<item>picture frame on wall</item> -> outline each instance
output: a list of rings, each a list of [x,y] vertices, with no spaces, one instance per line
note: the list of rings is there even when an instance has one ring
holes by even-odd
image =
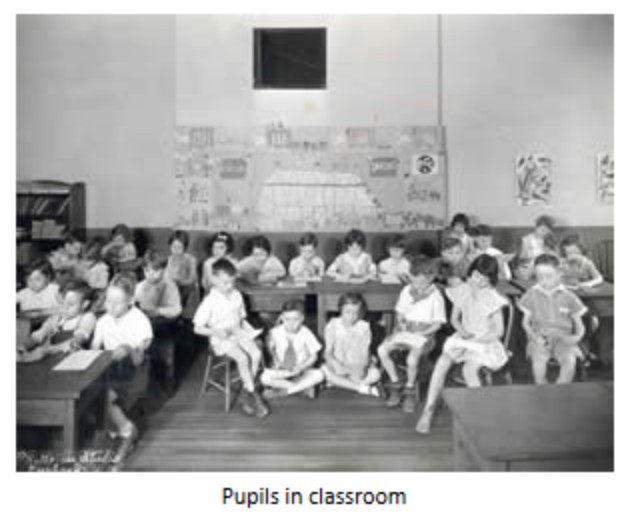
[[[538,153],[531,153],[527,154],[521,154],[516,157],[515,162],[516,199],[520,206],[542,206],[549,207],[551,204],[552,186],[551,176],[552,168],[552,160],[547,155]]]
[[[598,201],[602,204],[607,205],[613,205],[614,201],[614,159],[612,154],[608,153],[599,153],[596,158],[597,194]]]

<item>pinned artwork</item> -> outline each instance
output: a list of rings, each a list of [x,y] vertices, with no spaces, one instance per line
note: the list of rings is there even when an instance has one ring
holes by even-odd
[[[614,203],[614,159],[612,155],[608,153],[601,153],[597,155],[597,188],[598,200],[603,204],[609,205]]]
[[[432,175],[436,175],[439,171],[439,163],[437,155],[431,154],[417,154],[412,156],[412,161],[411,170],[413,175],[419,175],[423,176]]]
[[[370,160],[370,175],[374,177],[393,177],[397,176],[398,172],[399,163],[399,159],[395,157],[376,157]]]
[[[518,155],[515,162],[516,190],[516,195],[519,205],[524,206],[531,206],[536,205],[549,206],[551,203],[551,172],[552,162],[550,158],[542,154]]]

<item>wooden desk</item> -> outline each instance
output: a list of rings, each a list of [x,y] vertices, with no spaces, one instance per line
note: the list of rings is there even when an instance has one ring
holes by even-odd
[[[613,317],[614,313],[614,286],[611,282],[604,281],[604,282],[590,289],[579,289],[574,291],[589,309],[591,313],[601,318],[606,318]],[[524,292],[536,283],[533,281],[514,281],[510,283]]]
[[[403,288],[401,284],[383,284],[376,281],[372,281],[361,284],[353,284],[337,282],[326,278],[324,281],[312,283],[312,286],[317,295],[317,322],[318,332],[322,337],[327,321],[327,317],[328,313],[337,311],[337,307],[338,301],[341,295],[347,292],[357,292],[363,295],[368,307],[368,311],[373,312],[393,312],[399,295]]]
[[[256,312],[280,312],[284,303],[289,300],[294,299],[299,299],[304,300],[309,295],[314,294],[314,291],[310,285],[302,286],[296,286],[288,285],[284,286],[268,285],[263,286],[259,285],[251,285],[244,283],[239,283],[238,288],[246,297],[248,301],[249,310]]]
[[[17,425],[32,426],[63,426],[64,446],[66,451],[73,452],[78,446],[78,424],[79,414],[101,395],[106,388],[105,377],[111,361],[111,353],[103,352],[85,371],[52,371],[53,367],[62,360],[63,354],[50,356],[38,362],[27,364],[17,363],[17,398],[16,415]]]
[[[613,382],[592,382],[560,385],[518,385],[486,387],[470,389],[445,389],[442,394],[452,414],[453,421],[454,467],[458,471],[475,469],[487,471],[613,471]]]

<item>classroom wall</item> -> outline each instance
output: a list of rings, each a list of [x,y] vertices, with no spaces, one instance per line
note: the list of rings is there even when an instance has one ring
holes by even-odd
[[[168,226],[175,216],[173,201],[173,129],[175,117],[175,73],[175,16],[56,16],[22,15],[17,17],[17,180],[50,179],[66,181],[86,181],[87,227],[108,227],[123,221],[134,226]]]
[[[434,124],[437,114],[437,18],[433,16],[215,16],[128,16],[19,16],[17,22],[17,179],[47,178],[88,182],[87,221],[90,228],[107,228],[122,220],[134,227],[157,228],[170,226],[175,216],[172,131],[175,124],[264,124],[279,120],[290,125],[363,125]],[[566,225],[605,227],[613,224],[613,207],[599,205],[595,200],[594,156],[597,151],[613,151],[613,28],[611,16],[443,16],[443,103],[448,142],[450,213],[463,210],[489,223],[515,229],[529,224],[542,209],[517,207],[514,195],[513,160],[517,152],[545,152],[554,159],[554,203],[548,212],[563,218]],[[283,25],[328,26],[328,91],[253,91],[251,84],[252,27]]]
[[[563,224],[573,226],[613,226],[613,206],[600,205],[596,199],[595,160],[597,152],[613,152],[613,16],[515,16],[443,16],[444,108],[448,139],[449,175],[449,205],[451,212],[462,211],[473,214],[481,221],[497,225],[529,225],[543,211],[561,218]],[[514,158],[520,152],[545,153],[553,159],[553,204],[551,208],[519,207],[515,199]]]

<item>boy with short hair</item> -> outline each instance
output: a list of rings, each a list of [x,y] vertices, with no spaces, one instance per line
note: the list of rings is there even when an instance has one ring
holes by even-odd
[[[199,305],[193,320],[195,333],[209,338],[214,353],[219,356],[225,356],[233,360],[237,365],[244,389],[241,395],[241,402],[243,410],[246,414],[264,418],[270,411],[255,388],[255,378],[258,372],[262,356],[255,339],[259,332],[251,327],[245,320],[247,314],[241,293],[234,286],[237,270],[229,260],[221,258],[212,265],[212,289]]]
[[[115,458],[119,462],[123,460],[136,443],[139,431],[127,416],[124,407],[138,367],[143,364],[146,350],[150,347],[153,335],[151,325],[144,313],[133,304],[135,288],[135,277],[129,273],[122,273],[115,276],[107,289],[105,305],[106,313],[97,323],[91,349],[101,349],[111,351],[113,363],[111,367],[106,400],[106,412],[114,425],[122,441]]]
[[[510,268],[508,264],[508,257],[512,258],[512,255],[504,255],[502,251],[493,246],[493,233],[491,227],[481,223],[470,231],[474,241],[474,248],[472,256],[472,259],[482,254],[486,254],[497,259],[500,269],[500,277],[506,280],[510,280],[512,276]]]
[[[389,284],[401,284],[409,282],[410,261],[405,255],[405,239],[401,233],[390,238],[387,243],[388,257],[381,261],[378,266],[379,278],[382,283]]]
[[[460,284],[467,278],[470,260],[467,256],[462,243],[459,239],[452,237],[448,237],[443,242],[441,252],[441,262],[444,266],[440,266],[440,271],[444,273],[444,283],[449,286],[455,286]]]
[[[433,283],[436,272],[435,266],[431,260],[424,257],[413,258],[410,274],[411,281],[401,292],[395,308],[397,316],[397,330],[383,341],[378,350],[378,356],[389,378],[387,407],[397,407],[403,399],[403,410],[408,413],[415,412],[415,385],[419,360],[434,347],[434,334],[446,321],[444,300],[440,291]],[[407,377],[403,394],[401,392],[401,385],[396,367],[391,357],[394,352],[403,350],[407,352]]]
[[[549,358],[555,358],[560,365],[560,372],[556,383],[569,383],[574,379],[576,361],[583,356],[579,344],[584,334],[585,330],[582,318],[587,309],[577,296],[561,283],[560,261],[555,255],[543,254],[537,257],[534,263],[534,269],[537,283],[526,292],[519,302],[519,306],[523,313],[523,327],[528,338],[528,354],[531,359],[535,383],[540,384],[547,383],[546,371]]]
[[[309,392],[309,396],[313,397],[317,385],[323,381],[324,377],[321,370],[313,367],[317,360],[320,351],[322,347],[312,332],[304,325],[305,309],[304,301],[292,300],[284,303],[278,324],[270,331],[268,345],[272,359],[272,367],[264,369],[261,375],[261,381],[267,388],[264,393],[266,398],[282,397],[301,392]]]
[[[289,270],[289,275],[296,281],[304,282],[313,281],[319,281],[325,275],[325,264],[322,258],[317,255],[316,250],[318,243],[316,236],[312,233],[307,233],[300,238],[299,243],[299,256],[290,261]]]
[[[40,328],[33,332],[23,345],[17,345],[24,349],[18,356],[18,361],[27,362],[36,361],[48,355],[60,352],[64,353],[86,347],[89,343],[95,327],[96,319],[94,315],[89,309],[91,298],[91,290],[86,282],[79,280],[71,280],[63,288],[61,292],[62,302],[59,312],[49,317]],[[37,347],[33,350],[27,351],[33,347]]]

